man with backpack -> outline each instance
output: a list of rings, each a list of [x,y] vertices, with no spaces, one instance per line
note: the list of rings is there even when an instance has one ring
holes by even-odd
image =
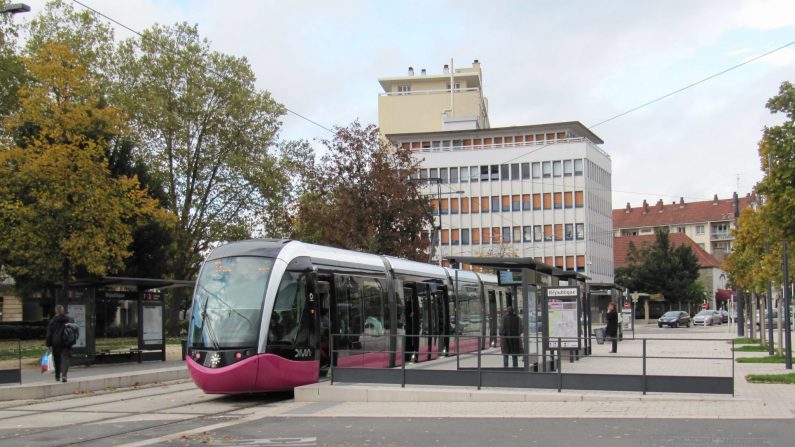
[[[74,320],[67,316],[65,309],[61,304],[55,307],[55,315],[48,324],[46,335],[46,344],[52,351],[55,369],[55,381],[67,382],[67,372],[68,372],[72,346],[76,343],[78,335],[78,330]]]

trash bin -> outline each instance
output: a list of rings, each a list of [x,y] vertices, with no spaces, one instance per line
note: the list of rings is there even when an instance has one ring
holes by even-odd
[[[605,338],[605,329],[603,328],[598,328],[594,329],[594,335],[598,344],[604,344]]]

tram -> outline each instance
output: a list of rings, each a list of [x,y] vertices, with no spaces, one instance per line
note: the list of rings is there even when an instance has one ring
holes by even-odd
[[[230,394],[286,390],[318,381],[333,366],[388,368],[407,362],[433,361],[437,357],[478,350],[478,339],[484,347],[496,345],[500,316],[509,304],[521,311],[520,300],[513,300],[510,288],[498,286],[496,276],[452,269],[400,259],[309,244],[298,241],[261,239],[236,242],[219,247],[211,252],[201,268],[194,292],[185,360],[194,383],[207,393]]]

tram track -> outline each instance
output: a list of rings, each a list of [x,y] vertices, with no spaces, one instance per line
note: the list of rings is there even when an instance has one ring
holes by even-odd
[[[88,444],[120,436],[126,436],[134,433],[148,431],[179,424],[187,424],[205,418],[215,418],[222,417],[234,412],[262,405],[270,405],[284,400],[284,395],[277,394],[269,396],[265,395],[250,398],[253,402],[237,405],[232,408],[208,414],[204,413],[198,414],[194,411],[188,411],[177,413],[170,412],[164,414],[185,416],[177,419],[160,422],[153,425],[147,424],[143,427],[128,429],[77,440],[70,442],[66,439],[61,439],[58,445],[79,445]],[[138,396],[130,396],[88,404],[77,404],[72,406],[47,409],[26,410],[25,407],[42,404],[38,402],[3,408],[8,411],[24,411],[28,414],[10,416],[0,419],[6,421],[21,417],[29,418],[38,416],[50,420],[56,413],[97,413],[89,407],[117,404],[121,406],[137,401],[163,395],[163,390],[153,392]],[[156,414],[184,407],[211,402],[218,400],[240,399],[239,397],[219,396],[215,399],[199,402],[181,402],[177,404],[164,406],[153,409],[146,409],[138,411],[115,411],[108,417],[91,420],[90,425],[105,424],[111,424],[115,420],[132,418],[146,414]],[[24,440],[29,441],[34,437],[45,436],[51,433],[79,433],[81,428],[87,425],[86,421],[38,428],[23,429],[8,436],[0,435],[0,441],[7,442]],[[195,393],[198,389],[192,388],[170,392],[169,396],[191,393]]]

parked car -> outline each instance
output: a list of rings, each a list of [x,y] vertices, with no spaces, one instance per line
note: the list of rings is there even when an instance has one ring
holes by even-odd
[[[729,314],[726,310],[720,309],[718,311],[721,315],[722,323],[728,323],[729,321]]]
[[[693,317],[692,321],[693,325],[703,325],[705,326],[717,324],[722,324],[722,318],[719,312],[715,310],[702,310],[697,314]]]
[[[686,312],[682,311],[669,311],[662,315],[658,320],[658,327],[662,327],[664,325],[674,328],[682,326],[690,327],[691,323],[691,319],[690,315]]]

